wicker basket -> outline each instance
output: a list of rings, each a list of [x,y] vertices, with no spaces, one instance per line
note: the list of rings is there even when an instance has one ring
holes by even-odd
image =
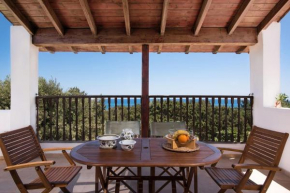
[[[191,149],[195,149],[197,148],[196,143],[197,139],[192,137],[190,139],[188,142],[181,144],[183,143],[180,143],[177,141],[173,139],[168,135],[166,135],[165,138],[167,139],[167,143],[170,144],[171,148],[173,149],[177,149],[181,147],[185,147]]]

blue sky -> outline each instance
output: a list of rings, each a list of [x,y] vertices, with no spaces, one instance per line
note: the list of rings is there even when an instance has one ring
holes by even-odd
[[[150,53],[150,94],[158,94],[162,95],[177,94],[185,94],[248,95],[250,91],[250,81],[249,58],[249,54],[220,53],[215,55],[210,53],[192,53],[188,54],[180,53],[161,53],[163,54]],[[76,86],[90,94],[141,94],[141,53],[136,53],[132,54],[126,53],[80,53],[76,54],[70,53],[57,53],[53,54],[40,52],[39,57],[39,75],[48,79],[55,77],[65,90],[71,87]],[[290,19],[289,13],[282,21],[281,62],[281,91],[290,95],[290,87],[288,85],[290,78]],[[0,79],[3,79],[10,74],[10,55],[9,34],[11,24],[0,14]]]

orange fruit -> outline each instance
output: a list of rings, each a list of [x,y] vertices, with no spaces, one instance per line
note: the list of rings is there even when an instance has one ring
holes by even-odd
[[[189,139],[187,135],[182,134],[178,136],[178,142],[181,143],[186,143]]]

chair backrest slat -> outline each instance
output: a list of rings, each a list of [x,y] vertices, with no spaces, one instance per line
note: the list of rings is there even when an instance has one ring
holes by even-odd
[[[184,130],[186,130],[186,123],[184,122],[152,122],[150,128],[150,135],[153,137],[163,137],[167,134],[169,133],[169,129]]]
[[[0,144],[3,155],[7,165],[13,165],[30,162],[32,160],[38,157],[42,156],[42,151],[38,141],[36,140],[35,133],[32,127],[28,125],[28,127],[23,128],[4,133],[0,134]]]
[[[290,135],[287,133],[283,133],[265,129],[255,126],[254,126],[252,130],[246,145],[245,148],[244,152],[242,156],[244,158],[241,160],[248,158],[262,165],[271,166],[278,166],[288,137]]]
[[[123,129],[132,129],[135,135],[140,135],[140,122],[138,121],[107,121],[106,124],[105,130],[105,134],[115,134],[120,135]]]

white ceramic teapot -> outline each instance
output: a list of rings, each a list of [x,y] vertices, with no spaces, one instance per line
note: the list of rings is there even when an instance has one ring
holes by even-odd
[[[134,134],[132,130],[133,129],[125,128],[127,129],[123,129],[122,133],[120,134],[122,135],[120,135],[123,140],[132,140],[134,138]]]

